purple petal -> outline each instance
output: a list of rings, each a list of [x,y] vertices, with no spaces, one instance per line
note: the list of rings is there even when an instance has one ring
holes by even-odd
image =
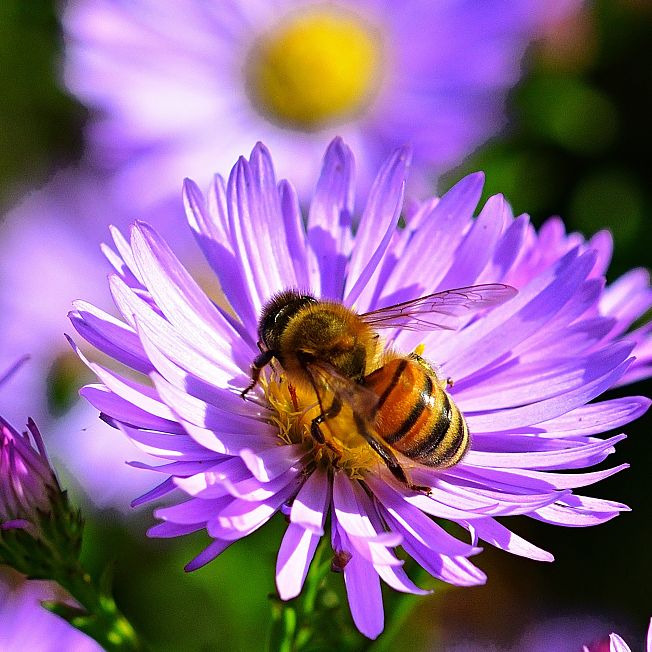
[[[492,259],[487,266],[480,280],[484,282],[490,282],[499,279],[509,282],[509,273],[523,248],[523,244],[525,240],[529,225],[529,217],[526,215],[521,215],[512,222],[506,229],[498,242],[492,255]]]
[[[544,431],[552,433],[558,437],[569,437],[585,436],[607,432],[634,420],[646,412],[651,402],[648,397],[625,397],[591,404],[577,408],[565,414],[538,424]]]
[[[294,188],[287,180],[282,180],[279,184],[279,191],[281,211],[283,219],[288,249],[291,254],[290,262],[293,264],[297,287],[302,288],[312,288],[308,270],[308,256],[306,234],[298,198]]]
[[[147,386],[117,375],[105,368],[93,363],[88,363],[89,368],[93,371],[109,390],[121,398],[156,417],[170,421],[176,420],[173,412],[163,403],[159,400],[152,388]],[[85,359],[80,355],[84,361]]]
[[[147,531],[147,535],[152,538],[172,538],[189,534],[196,532],[204,528],[204,523],[186,524],[183,525],[169,522],[163,522],[153,526]]]
[[[189,434],[202,445],[217,452],[236,455],[243,449],[264,447],[264,440],[273,441],[275,434],[272,425],[221,410],[214,406],[195,398],[170,384],[157,374],[152,374],[152,379],[160,396],[165,402],[174,407],[173,412],[177,419],[182,421]],[[199,427],[191,428],[189,424]]]
[[[630,648],[620,636],[614,633],[611,633],[609,638],[610,642],[610,652],[631,652]]]
[[[80,391],[80,395],[87,399],[91,405],[107,416],[122,421],[135,427],[180,435],[186,435],[183,427],[175,421],[156,416],[148,411],[134,405],[128,401],[115,394],[108,388],[102,385],[93,384],[83,387]]]
[[[135,278],[137,284],[131,287],[145,287],[143,278],[137,265],[131,248],[129,244],[117,227],[111,225],[109,228],[118,253],[123,262],[126,267],[126,274],[123,268],[121,275],[128,284]]]
[[[205,565],[217,557],[233,543],[233,541],[224,541],[216,539],[184,567],[185,571],[190,572],[198,569]]]
[[[532,544],[509,530],[505,527],[493,519],[478,519],[466,524],[481,539],[499,548],[507,551],[513,554],[540,561],[554,561],[553,555]]]
[[[532,469],[563,469],[574,468],[574,464],[581,463],[584,467],[599,462],[613,450],[614,445],[627,437],[623,435],[618,435],[603,441],[598,441],[591,444],[582,444],[566,449],[554,451],[512,454],[508,453],[484,453],[472,450],[464,457],[464,464],[483,467],[521,468]]]
[[[261,527],[277,512],[280,507],[296,490],[296,482],[291,482],[275,495],[261,502],[255,502],[238,499],[233,500],[228,506],[223,509],[207,523],[207,530],[210,536],[227,540],[239,539],[251,533]]]
[[[451,556],[460,556],[473,554],[476,550],[472,547],[462,542],[450,535],[422,512],[402,498],[399,493],[387,486],[381,487],[382,482],[375,482],[372,486],[375,494],[384,509],[383,513],[386,520],[390,526],[401,534],[404,539],[406,535],[438,553]]]
[[[293,467],[270,482],[261,483],[254,478],[248,478],[240,482],[236,482],[227,476],[222,480],[222,484],[232,496],[246,501],[257,502],[265,500],[274,495],[294,479],[296,478],[301,469]]]
[[[613,349],[608,352],[610,359],[618,366],[612,367],[610,371],[596,378],[592,372],[599,373],[604,368],[609,369],[608,365],[609,357],[603,367],[587,370],[585,383],[569,390],[564,394],[540,401],[534,404],[488,413],[466,414],[467,423],[471,432],[496,432],[500,430],[517,428],[545,422],[568,412],[583,405],[613,386],[632,362],[631,358],[619,363],[616,363],[627,355],[630,348],[626,343],[621,343],[625,345],[615,345]]]
[[[276,569],[276,585],[281,599],[288,600],[298,596],[302,588],[311,562],[320,539],[322,536],[295,523],[290,523],[282,540],[278,553]]]
[[[218,174],[214,180],[209,197],[208,206],[198,186],[192,181],[186,178],[183,188],[183,197],[186,214],[191,230],[211,267],[216,274],[227,299],[237,315],[249,329],[254,329],[257,322],[257,315],[246,286],[243,281],[238,262],[230,243],[230,235],[228,231],[228,221],[226,201],[226,191],[223,179]]]
[[[83,301],[77,301],[73,304],[76,310],[69,313],[69,317],[77,332],[87,341],[105,354],[138,371],[147,374],[152,368],[135,332],[123,323],[101,310]]]
[[[601,313],[618,318],[618,325],[614,330],[614,336],[623,332],[634,321],[643,315],[652,305],[652,290],[650,286],[650,276],[647,270],[638,268],[630,271],[621,277],[606,289],[600,302]]]
[[[402,207],[407,171],[411,157],[411,151],[405,147],[397,150],[381,168],[370,192],[356,235],[355,244],[349,264],[345,289],[345,304],[355,305],[381,260],[396,230],[397,223]],[[362,307],[366,307],[363,301]]]
[[[191,341],[186,332],[177,330],[145,301],[124,284],[122,280],[115,276],[110,276],[109,282],[112,295],[117,307],[134,330],[138,328],[145,331],[169,357],[179,365],[202,370],[211,377],[206,365],[218,369],[214,373],[219,374],[222,369],[236,376],[249,366],[253,352],[242,342],[235,343],[230,355],[221,355],[209,347],[200,347],[201,340]]]
[[[297,463],[305,454],[305,450],[303,446],[299,445],[279,445],[255,452],[248,449],[244,449],[240,452],[240,456],[249,470],[256,479],[262,482],[268,482],[274,479],[286,471],[293,465]]]
[[[551,524],[569,527],[585,527],[597,525],[606,522],[619,515],[620,511],[626,511],[630,509],[619,503],[573,495],[569,496],[555,504],[541,508],[531,513],[531,517]]]
[[[340,528],[346,533],[353,548],[366,559],[374,564],[395,565],[403,564],[387,548],[398,545],[402,541],[401,534],[375,530],[369,515],[374,509],[369,500],[355,481],[351,481],[344,472],[339,472],[334,475],[333,486],[333,507]]]
[[[290,521],[316,534],[323,535],[323,528],[330,498],[330,483],[325,471],[317,468],[304,483],[292,504],[290,515]]]
[[[440,282],[450,267],[452,255],[464,230],[468,225],[481,194],[484,178],[483,173],[475,173],[464,178],[444,194],[420,227],[414,234],[404,253],[397,261],[392,274],[387,282],[379,305],[387,305],[434,292],[440,287]]]
[[[136,323],[139,338],[149,359],[158,373],[173,385],[186,391],[196,397],[219,407],[223,410],[253,416],[256,411],[250,403],[244,403],[240,395],[225,388],[229,385],[245,386],[247,377],[235,370],[236,376],[218,367],[194,351],[184,347],[181,343],[171,352],[174,357],[183,361],[180,367],[156,345],[156,336],[146,324],[141,324],[137,318]]]
[[[321,172],[309,211],[307,237],[309,245],[309,254],[308,266],[310,285],[317,295],[324,298],[341,299],[343,293],[346,264],[351,248],[351,217],[353,212],[354,194],[354,161],[350,150],[343,142],[341,138],[335,138],[328,147],[324,157]]]
[[[447,472],[447,476],[483,483],[490,487],[498,488],[516,493],[524,491],[533,491],[540,492],[576,488],[590,485],[613,475],[629,467],[627,463],[612,468],[588,473],[560,473],[544,472],[522,469],[497,469],[477,467],[471,469],[460,466]]]
[[[380,580],[373,566],[360,555],[354,552],[344,568],[344,580],[349,604],[353,620],[360,632],[369,638],[376,639],[384,629],[384,618]],[[343,550],[348,550],[346,535],[341,534]]]
[[[230,342],[240,340],[238,335],[210,301],[174,255],[165,242],[146,224],[139,222],[132,228],[131,241],[133,253],[147,287],[156,302],[172,325],[190,339],[229,356],[231,352]]]
[[[227,186],[228,211],[233,244],[243,277],[249,290],[255,312],[259,314],[265,304],[274,294],[287,287],[296,287],[296,281],[285,237],[277,190],[267,153],[261,146],[257,146],[252,153],[251,165],[241,156],[231,174]]]
[[[455,251],[453,258],[453,263],[444,278],[440,283],[441,288],[453,288],[469,286],[476,282],[478,278],[491,259],[510,212],[503,195],[496,195],[489,198],[476,220],[473,221],[471,227]]]
[[[207,500],[192,498],[186,501],[170,506],[156,509],[154,513],[155,517],[167,521],[183,525],[186,524],[205,524],[228,505],[232,502],[231,496]]]
[[[186,460],[215,460],[219,458],[218,454],[203,447],[198,444],[184,432],[183,434],[171,434],[167,432],[159,432],[137,428],[124,424],[120,424],[120,428],[134,443],[140,449],[152,455],[163,458],[172,459],[180,458]]]
[[[453,377],[462,378],[493,362],[540,329],[573,297],[579,284],[585,279],[593,264],[595,256],[590,252],[578,257],[576,252],[571,252],[556,265],[538,276],[524,288],[520,289],[518,295],[506,303],[494,309],[484,318],[475,322],[452,338],[452,346],[446,353],[446,359],[441,362],[446,364],[447,373]]]
[[[406,552],[410,556],[432,576],[451,584],[458,586],[474,586],[484,584],[487,578],[485,574],[464,557],[448,557],[434,552],[414,539],[406,538],[402,545]]]

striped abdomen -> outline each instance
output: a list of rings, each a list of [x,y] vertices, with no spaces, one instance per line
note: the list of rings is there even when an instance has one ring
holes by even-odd
[[[400,357],[390,360],[382,367],[365,377],[364,383],[379,397],[375,422],[375,429],[378,435],[392,447],[411,459],[428,466],[442,468],[450,467],[458,462],[467,450],[470,438],[465,420],[447,392],[443,390],[437,377],[426,361],[414,354],[407,357]]]

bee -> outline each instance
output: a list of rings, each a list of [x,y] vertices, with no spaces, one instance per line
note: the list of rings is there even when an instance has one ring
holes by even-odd
[[[320,444],[328,444],[320,426],[337,417],[345,405],[350,409],[357,432],[380,457],[397,480],[414,490],[428,490],[410,482],[396,452],[417,463],[433,468],[446,468],[458,462],[467,450],[470,439],[466,421],[446,390],[449,382],[440,380],[433,367],[416,352],[406,355],[384,350],[378,330],[394,328],[413,330],[455,329],[460,318],[489,307],[499,305],[516,294],[516,289],[502,284],[485,284],[442,291],[360,314],[336,301],[320,300],[309,294],[287,290],[273,297],[263,309],[258,327],[260,353],[251,364],[251,382],[241,393],[243,398],[258,382],[262,370],[275,359],[281,366],[290,385],[305,392],[314,392],[320,413],[311,421],[310,434]]]

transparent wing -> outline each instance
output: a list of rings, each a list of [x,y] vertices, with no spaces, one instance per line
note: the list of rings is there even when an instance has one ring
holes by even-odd
[[[517,294],[517,289],[503,284],[482,284],[442,291],[382,308],[360,315],[361,319],[375,329],[392,328],[401,328],[407,330],[432,330],[436,329],[457,330],[462,318],[487,308],[499,305]]]
[[[378,400],[378,396],[368,388],[341,374],[336,368],[324,361],[315,361],[307,364],[306,369],[312,378],[315,389],[321,404],[321,397],[317,388],[323,388],[350,406],[354,413],[367,422],[371,423],[375,417]]]

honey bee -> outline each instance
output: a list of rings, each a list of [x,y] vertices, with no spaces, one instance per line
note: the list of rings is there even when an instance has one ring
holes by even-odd
[[[384,350],[378,331],[390,328],[416,330],[455,329],[460,318],[489,307],[499,305],[516,294],[516,289],[502,284],[484,284],[439,292],[360,314],[336,301],[322,300],[295,290],[287,290],[273,297],[263,309],[258,328],[260,353],[251,364],[251,383],[240,394],[244,397],[257,384],[262,370],[275,359],[281,366],[290,385],[305,392],[314,392],[320,413],[311,421],[310,434],[320,444],[329,444],[321,429],[322,424],[338,416],[345,405],[350,409],[357,432],[380,457],[397,480],[414,490],[428,490],[410,482],[396,452],[416,463],[433,468],[446,468],[458,462],[467,450],[470,439],[465,419],[446,390],[449,381],[441,380],[431,365],[416,352],[406,355]],[[328,395],[330,404],[323,404]]]

